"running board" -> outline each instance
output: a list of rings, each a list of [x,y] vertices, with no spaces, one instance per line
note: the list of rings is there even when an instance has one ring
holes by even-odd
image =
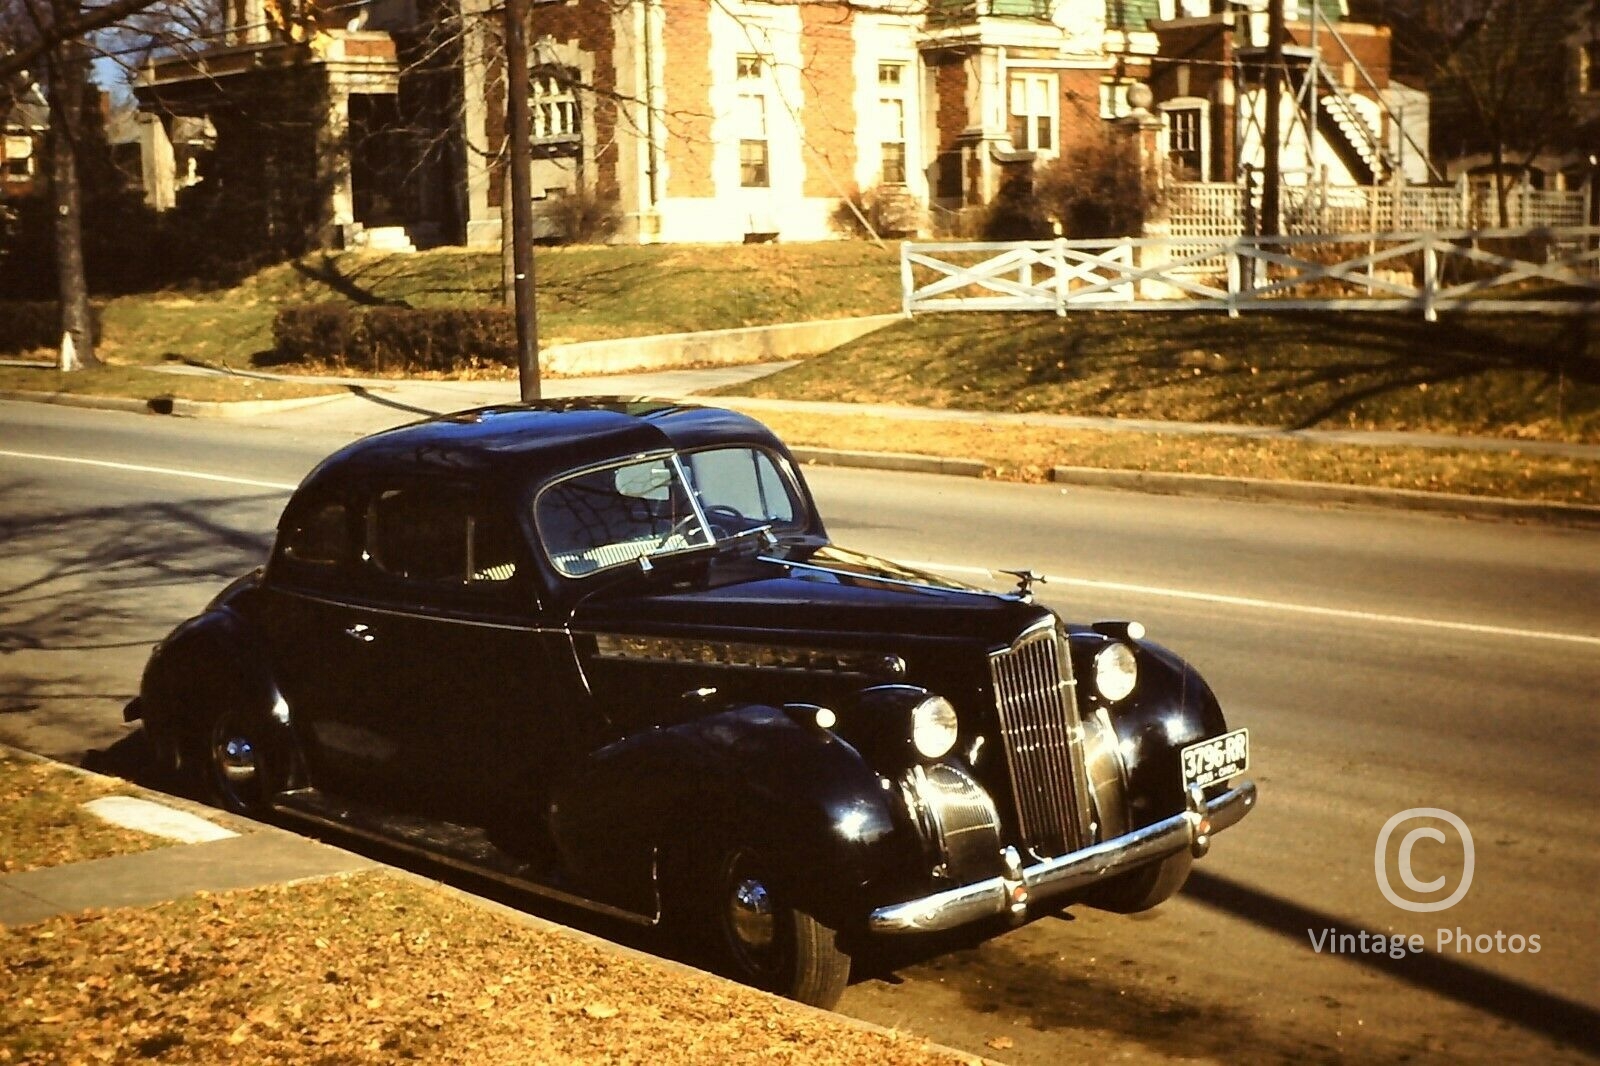
[[[280,793],[272,800],[272,808],[285,816],[354,835],[552,900],[643,926],[656,926],[660,921],[659,902],[655,914],[644,914],[590,899],[549,883],[536,866],[518,858],[494,843],[483,829],[414,815],[383,810],[310,787]]]

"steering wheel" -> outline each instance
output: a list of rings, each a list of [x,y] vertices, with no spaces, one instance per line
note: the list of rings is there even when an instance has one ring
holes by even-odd
[[[704,512],[714,534],[719,540],[748,528],[750,519],[737,509],[731,506],[718,504],[705,507]]]

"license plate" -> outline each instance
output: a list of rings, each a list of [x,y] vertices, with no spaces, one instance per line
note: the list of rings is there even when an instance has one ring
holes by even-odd
[[[1249,766],[1249,741],[1247,729],[1239,729],[1223,735],[1189,745],[1181,750],[1183,780],[1186,787],[1193,786],[1205,787],[1244,773]]]

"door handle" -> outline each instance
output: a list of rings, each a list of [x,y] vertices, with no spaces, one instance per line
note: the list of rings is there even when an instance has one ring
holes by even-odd
[[[356,623],[344,629],[344,635],[363,643],[372,643],[375,639],[375,635],[368,625],[361,623]]]

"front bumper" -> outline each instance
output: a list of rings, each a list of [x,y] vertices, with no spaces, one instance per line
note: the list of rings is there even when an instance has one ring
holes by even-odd
[[[1020,921],[1031,904],[1052,898],[1187,849],[1199,857],[1208,849],[1211,835],[1240,821],[1255,806],[1257,791],[1254,782],[1247,780],[1208,801],[1192,793],[1188,810],[1143,828],[1072,853],[1023,867],[1014,848],[1006,848],[1006,874],[872,911],[868,928],[877,933],[921,933],[952,929],[1007,912]]]

